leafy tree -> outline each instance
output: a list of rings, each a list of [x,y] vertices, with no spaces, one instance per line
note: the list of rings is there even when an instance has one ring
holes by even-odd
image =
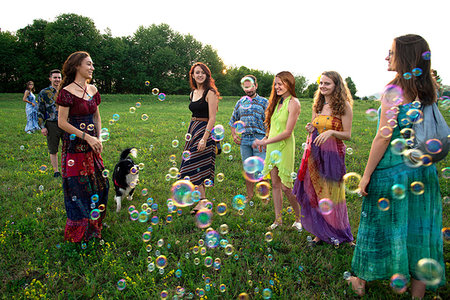
[[[346,79],[345,77],[345,81],[347,84],[347,86],[349,89],[354,100],[355,99],[359,99],[356,95],[357,90],[356,87],[355,83],[352,81],[351,77],[347,77]]]
[[[318,86],[317,82],[312,82],[314,83],[309,84],[302,94],[302,97],[305,98],[314,98],[314,95],[318,88]]]
[[[20,77],[19,73],[17,71],[17,62],[18,42],[16,36],[9,32],[0,32],[0,92],[10,92],[11,90],[20,91],[24,90],[24,86],[25,82],[22,82],[24,79]]]

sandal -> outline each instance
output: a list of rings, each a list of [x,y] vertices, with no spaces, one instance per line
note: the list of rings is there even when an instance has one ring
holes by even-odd
[[[273,230],[277,228],[278,226],[282,226],[280,225],[282,224],[276,223],[275,222],[267,228],[270,230]]]

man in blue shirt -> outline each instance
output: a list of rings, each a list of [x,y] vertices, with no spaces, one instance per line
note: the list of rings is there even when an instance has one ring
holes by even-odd
[[[264,138],[266,131],[264,123],[265,117],[265,111],[268,104],[268,100],[258,95],[256,92],[258,86],[256,77],[252,75],[246,75],[241,80],[241,85],[247,97],[244,97],[237,101],[229,123],[233,139],[236,144],[241,146],[240,147],[242,161],[251,156],[258,156],[265,160],[265,149],[261,152],[256,148],[252,148],[252,144],[255,139],[260,139]],[[246,179],[247,200],[250,200],[254,194],[254,183]],[[239,134],[241,130],[242,125],[244,130],[240,136]]]
[[[47,144],[50,156],[50,160],[54,171],[54,177],[58,177],[61,176],[58,168],[58,159],[57,155],[60,141],[62,138],[64,131],[58,127],[58,109],[56,103],[57,90],[61,80],[61,70],[55,69],[50,71],[49,78],[51,85],[45,89],[41,90],[38,96],[38,119],[42,134],[47,137]]]

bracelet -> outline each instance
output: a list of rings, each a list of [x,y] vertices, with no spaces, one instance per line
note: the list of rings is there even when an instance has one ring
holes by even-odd
[[[82,140],[86,139],[85,138],[85,132],[83,132],[82,136]]]
[[[210,133],[211,135],[211,130],[206,128],[205,131]]]

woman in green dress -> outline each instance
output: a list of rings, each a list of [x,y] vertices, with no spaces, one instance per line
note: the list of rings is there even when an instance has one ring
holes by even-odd
[[[354,291],[361,296],[365,294],[365,285],[367,281],[387,279],[391,279],[391,287],[397,292],[404,292],[407,287],[406,283],[411,279],[411,294],[413,298],[423,298],[426,288],[434,289],[445,284],[443,253],[442,224],[442,205],[439,184],[435,165],[425,159],[425,155],[418,160],[414,160],[406,146],[411,131],[412,123],[420,122],[420,115],[417,110],[436,101],[436,87],[431,73],[430,50],[426,41],[420,36],[411,34],[395,38],[387,56],[388,70],[398,73],[386,88],[382,96],[379,112],[378,131],[373,141],[366,167],[359,186],[363,201],[357,240],[352,262],[352,270],[355,275],[348,278]]]
[[[261,140],[256,139],[253,143],[253,147],[266,147],[266,158],[264,162],[264,167],[263,174],[270,174],[272,182],[272,193],[274,202],[275,214],[275,221],[269,228],[272,230],[281,225],[283,221],[281,217],[283,192],[289,200],[294,210],[296,219],[292,226],[298,230],[302,229],[300,221],[300,207],[295,197],[292,193],[293,183],[295,176],[291,176],[294,171],[295,139],[293,131],[300,113],[300,103],[295,94],[295,78],[290,72],[284,71],[277,74],[274,79],[271,94],[266,112],[265,122],[267,133],[265,138]]]

